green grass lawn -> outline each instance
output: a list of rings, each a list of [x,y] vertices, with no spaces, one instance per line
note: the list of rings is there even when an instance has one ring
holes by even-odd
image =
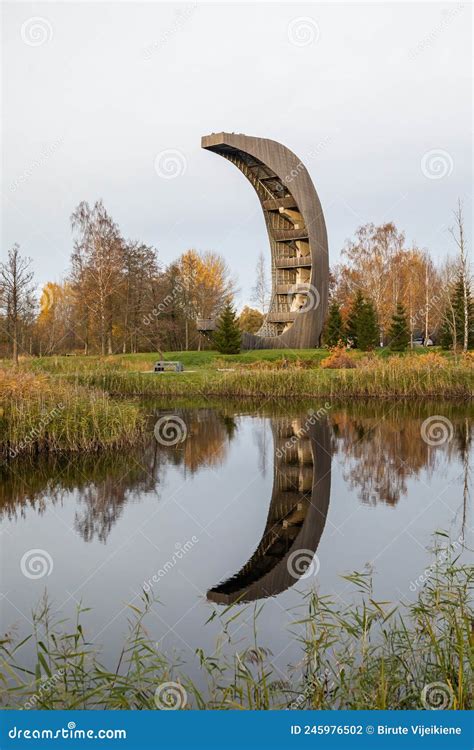
[[[213,366],[216,362],[235,363],[249,363],[261,361],[266,361],[270,362],[285,359],[292,361],[301,360],[319,362],[328,355],[328,349],[311,349],[301,350],[277,349],[261,350],[244,351],[236,355],[225,355],[213,350],[197,351],[172,351],[163,353],[164,360],[176,360],[182,362],[185,368],[207,368]],[[93,368],[101,363],[129,368],[135,362],[140,369],[146,363],[151,369],[160,356],[159,352],[148,352],[135,354],[120,354],[103,357],[94,355],[65,357],[59,356],[36,358],[29,361],[33,367],[48,369],[73,370],[77,368]]]
[[[176,360],[182,362],[186,369],[214,369],[222,363],[222,367],[230,367],[234,364],[248,364],[258,362],[273,362],[285,359],[291,362],[303,361],[318,364],[330,354],[326,348],[294,350],[290,349],[276,349],[243,351],[235,355],[225,355],[213,350],[197,351],[171,351],[162,353],[165,360]],[[58,356],[41,357],[24,360],[26,366],[50,372],[72,372],[76,370],[92,370],[100,366],[111,368],[132,370],[135,363],[138,371],[143,371],[145,364],[150,370],[161,355],[157,352],[147,352],[134,354],[118,354],[102,357],[98,355]],[[430,352],[437,352],[451,359],[452,354],[442,350],[438,347],[417,347],[402,354],[395,355],[387,348],[375,350],[376,355],[384,359],[393,356],[399,356],[421,355]],[[356,351],[354,355],[363,357],[365,353]],[[6,359],[2,362],[7,364]]]

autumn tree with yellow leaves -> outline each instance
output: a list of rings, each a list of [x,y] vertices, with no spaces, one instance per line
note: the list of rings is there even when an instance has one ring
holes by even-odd
[[[235,282],[232,278],[228,267],[224,259],[217,253],[208,251],[203,253],[190,249],[181,255],[177,262],[177,268],[178,280],[181,288],[178,303],[182,307],[185,318],[185,349],[189,349],[190,323],[194,323],[199,319],[217,319],[227,301],[231,301],[235,293]]]
[[[357,291],[361,292],[364,298],[371,300],[375,308],[380,331],[380,339],[383,344],[387,344],[387,335],[392,317],[397,305],[402,304],[408,312],[411,342],[417,334],[427,339],[440,327],[442,316],[442,284],[440,272],[436,269],[427,252],[415,246],[407,247],[404,233],[398,230],[393,221],[379,226],[370,223],[357,228],[354,239],[347,241],[342,253],[342,262],[331,270],[331,296],[340,306],[346,320]]]

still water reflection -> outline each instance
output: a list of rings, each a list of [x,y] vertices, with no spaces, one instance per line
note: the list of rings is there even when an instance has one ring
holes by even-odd
[[[212,649],[217,630],[205,624],[214,606],[267,601],[260,619],[260,641],[286,664],[298,658],[297,644],[287,631],[303,592],[314,586],[344,600],[351,595],[341,574],[369,566],[375,570],[375,594],[382,599],[410,598],[410,586],[430,561],[426,548],[435,529],[444,529],[455,539],[465,535],[470,522],[469,495],[469,461],[472,449],[469,407],[376,405],[340,408],[333,405],[278,406],[256,413],[220,404],[172,409],[186,423],[187,439],[172,446],[162,446],[153,435],[153,423],[164,410],[150,406],[150,437],[146,444],[121,454],[17,461],[1,470],[0,507],[2,537],[1,622],[3,632],[15,627],[19,636],[30,630],[31,610],[46,588],[60,615],[72,615],[79,601],[92,608],[86,616],[90,639],[102,645],[104,661],[113,659],[120,649],[126,627],[126,604],[137,599],[145,586],[159,599],[148,626],[151,637],[169,652],[193,652],[198,647]],[[54,564],[45,576],[29,578],[22,573],[21,560],[30,549],[46,550]],[[446,439],[426,438],[422,426],[435,414],[447,428]],[[251,623],[241,618],[241,642],[252,639]]]

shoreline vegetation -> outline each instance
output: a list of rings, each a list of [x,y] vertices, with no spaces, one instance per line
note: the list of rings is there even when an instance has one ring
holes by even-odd
[[[152,367],[159,354],[53,357],[23,359],[18,369],[3,361],[0,366],[0,458],[13,459],[20,453],[34,455],[40,452],[86,452],[127,446],[139,440],[146,429],[146,414],[137,399],[184,398],[221,398],[253,401],[257,407],[262,401],[324,399],[334,402],[396,399],[406,401],[437,399],[470,403],[473,394],[474,372],[472,353],[456,357],[434,351],[387,356],[386,352],[371,353],[349,352],[340,346],[329,350],[274,350],[245,352],[239,355],[224,356],[211,351],[165,353],[164,359],[182,361],[185,372],[152,373]]]
[[[144,429],[144,418],[138,404],[121,400],[115,400],[103,391],[56,379],[44,374],[0,370],[0,459],[12,460],[19,455],[35,455],[42,452],[77,452],[86,453],[103,449],[125,447],[139,439]]]
[[[198,647],[193,658],[206,687],[199,686],[187,673],[191,665],[175,654],[172,659],[152,640],[146,620],[156,601],[144,591],[139,602],[129,604],[129,631],[120,653],[115,655],[113,671],[101,662],[100,646],[89,640],[86,607],[78,606],[75,620],[67,621],[44,596],[32,616],[33,628],[26,638],[12,631],[0,640],[1,707],[44,710],[211,709],[217,710],[244,709],[384,709],[397,710],[420,709],[470,710],[473,706],[472,624],[474,616],[470,594],[474,577],[473,567],[462,564],[444,532],[436,533],[432,561],[413,601],[395,604],[374,599],[373,572],[353,573],[342,577],[354,586],[352,601],[344,605],[312,588],[292,613],[291,631],[301,645],[301,660],[284,674],[272,662],[272,653],[259,641],[259,617],[263,606],[237,604],[218,610],[211,606],[208,623],[214,620],[219,624],[217,646],[210,656]],[[243,624],[252,635],[250,644],[239,648],[234,632]],[[27,663],[19,656],[28,651]]]

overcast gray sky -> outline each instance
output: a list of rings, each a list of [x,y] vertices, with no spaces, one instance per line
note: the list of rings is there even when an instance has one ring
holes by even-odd
[[[249,302],[253,271],[260,249],[269,254],[263,218],[254,191],[235,167],[218,156],[200,149],[201,135],[224,130],[280,140],[305,162],[321,199],[328,229],[331,263],[336,262],[344,242],[361,223],[394,220],[408,237],[440,259],[453,247],[447,231],[458,196],[465,201],[469,242],[471,237],[472,67],[471,8],[468,3],[277,4],[45,3],[3,4],[3,161],[2,258],[15,240],[33,260],[38,283],[60,279],[67,270],[72,244],[69,217],[78,201],[102,199],[126,236],[156,245],[161,261],[166,264],[190,247],[221,252],[237,275],[241,290],[239,304]]]

